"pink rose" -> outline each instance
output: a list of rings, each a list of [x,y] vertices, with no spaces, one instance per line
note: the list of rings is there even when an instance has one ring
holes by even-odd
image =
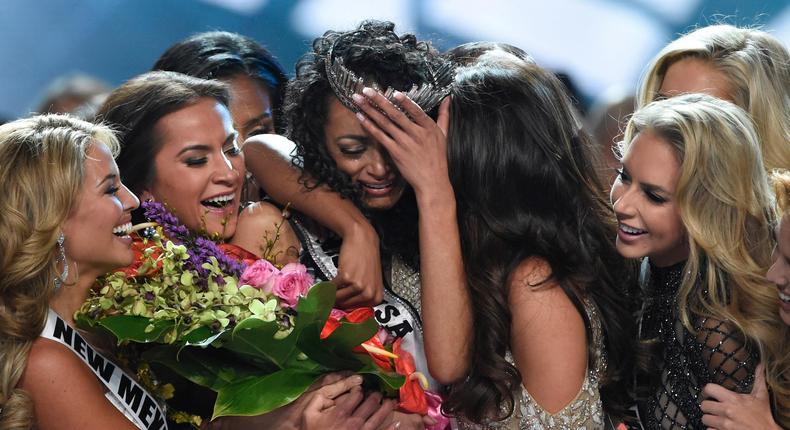
[[[280,272],[277,268],[268,261],[263,259],[259,259],[245,269],[239,281],[239,285],[249,285],[263,290],[267,292],[271,292],[277,276]]]
[[[307,273],[307,268],[301,264],[290,263],[283,267],[274,283],[272,291],[275,295],[281,299],[283,306],[292,307],[296,306],[299,296],[305,296],[314,281],[311,275]]]

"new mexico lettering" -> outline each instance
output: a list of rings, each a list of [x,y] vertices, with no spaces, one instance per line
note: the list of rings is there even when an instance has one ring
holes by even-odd
[[[113,363],[106,359],[97,352],[70,326],[61,319],[57,317],[52,335],[56,339],[61,340],[79,355],[93,370],[127,407],[136,414],[146,429],[151,430],[167,429],[165,418],[152,397]]]

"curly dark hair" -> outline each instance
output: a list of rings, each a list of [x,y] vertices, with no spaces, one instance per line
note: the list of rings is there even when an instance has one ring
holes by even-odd
[[[511,314],[508,302],[508,290],[512,274],[522,261],[534,256],[545,260],[551,267],[551,279],[562,288],[581,314],[591,340],[590,324],[581,299],[585,296],[595,304],[601,317],[608,368],[600,384],[605,411],[620,418],[628,405],[635,336],[633,290],[636,284],[635,267],[626,263],[616,250],[614,217],[595,172],[593,147],[574,116],[570,100],[558,79],[534,63],[483,61],[459,71],[454,89],[448,143],[448,169],[457,200],[462,250],[474,317],[471,367],[468,379],[452,386],[444,407],[447,412],[460,414],[473,421],[500,420],[509,416],[515,406],[513,392],[520,388],[521,376],[518,369],[505,360],[511,337]],[[508,411],[502,412],[499,405],[506,405]]]
[[[343,65],[368,81],[375,82],[383,88],[390,86],[399,90],[408,91],[412,85],[432,81],[431,72],[445,61],[429,42],[419,40],[412,34],[399,35],[394,32],[395,24],[381,21],[365,21],[354,30],[342,32],[328,31],[321,37],[314,40],[311,51],[302,56],[296,65],[296,76],[289,82],[283,109],[287,124],[286,135],[296,143],[296,156],[294,162],[304,170],[300,181],[309,189],[325,184],[361,207],[359,190],[347,175],[340,171],[328,151],[325,139],[325,128],[328,116],[329,103],[334,95],[327,79],[325,66],[330,50],[333,58],[343,60]],[[403,256],[413,266],[417,260],[417,209],[413,192],[409,189],[393,208],[387,211],[369,214],[380,234],[383,248]]]
[[[287,79],[284,69],[267,49],[252,38],[240,34],[223,31],[211,31],[196,34],[176,43],[166,50],[156,62],[152,69],[178,72],[204,79],[227,79],[239,74],[245,75],[265,85],[271,98],[273,117],[276,131],[281,134],[284,130],[281,112]]]

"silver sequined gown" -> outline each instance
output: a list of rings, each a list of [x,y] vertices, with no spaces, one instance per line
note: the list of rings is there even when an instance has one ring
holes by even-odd
[[[459,429],[468,430],[494,429],[501,430],[596,430],[605,428],[606,419],[602,406],[599,390],[600,379],[606,369],[606,360],[604,350],[604,341],[600,317],[594,304],[589,299],[583,299],[584,307],[591,325],[593,354],[592,361],[593,365],[588,367],[586,375],[581,388],[574,399],[561,410],[553,414],[546,411],[535,401],[525,387],[521,384],[514,394],[516,405],[512,415],[506,420],[499,422],[491,422],[481,425],[475,424],[458,419]],[[513,365],[512,355],[508,352],[506,359]]]
[[[755,368],[759,361],[758,353],[746,343],[741,334],[729,322],[699,317],[691,318],[695,334],[685,328],[677,315],[677,294],[682,281],[684,262],[661,269],[650,264],[645,287],[645,300],[640,330],[640,340],[653,343],[651,361],[656,370],[652,375],[641,375],[637,379],[641,392],[647,395],[639,401],[639,415],[644,429],[702,429],[701,390],[708,383],[715,383],[741,393],[750,392],[754,377]]]

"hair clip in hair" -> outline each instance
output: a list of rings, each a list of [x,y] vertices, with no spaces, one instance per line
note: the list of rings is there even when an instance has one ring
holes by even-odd
[[[369,86],[380,92],[397,107],[401,109],[393,96],[396,89],[389,87],[382,91],[377,83],[373,82],[366,85],[363,78],[358,76],[352,71],[344,66],[342,58],[333,59],[331,48],[325,62],[326,75],[334,93],[343,105],[355,112],[359,112],[359,108],[351,97],[355,94],[361,94],[364,87]],[[401,91],[425,111],[429,111],[439,104],[443,98],[449,94],[455,77],[455,65],[450,62],[445,62],[436,70],[430,70],[430,82],[424,82],[418,86],[415,82],[408,91]]]

